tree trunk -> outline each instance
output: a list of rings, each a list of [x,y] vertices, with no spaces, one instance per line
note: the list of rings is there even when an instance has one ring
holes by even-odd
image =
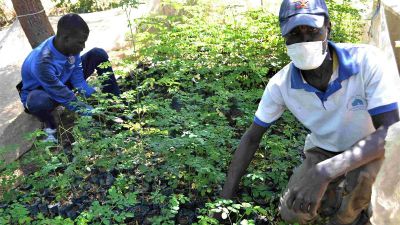
[[[55,34],[48,19],[47,15],[46,15],[40,0],[11,0],[17,15],[20,23],[33,49],[38,46],[38,45],[51,36]]]

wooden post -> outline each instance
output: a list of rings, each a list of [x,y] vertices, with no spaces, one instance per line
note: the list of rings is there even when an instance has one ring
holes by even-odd
[[[41,43],[48,38],[54,34],[53,28],[52,28],[47,16],[45,13],[44,9],[40,0],[11,0],[15,11],[26,36],[28,38],[29,42],[34,49],[36,47]]]

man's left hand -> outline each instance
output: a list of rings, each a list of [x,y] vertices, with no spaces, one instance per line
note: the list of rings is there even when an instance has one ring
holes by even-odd
[[[304,177],[295,184],[293,188],[289,189],[287,194],[289,195],[286,203],[289,209],[291,209],[297,213],[305,213],[314,216],[317,214],[317,209],[319,208],[320,202],[325,192],[330,181],[327,177],[323,175],[314,167],[308,170]]]

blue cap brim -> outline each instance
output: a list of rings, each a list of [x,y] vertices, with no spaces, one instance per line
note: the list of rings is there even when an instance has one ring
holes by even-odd
[[[281,30],[282,36],[284,36],[290,32],[293,29],[298,26],[304,25],[313,27],[317,28],[321,28],[324,24],[325,17],[322,15],[302,14],[297,14],[293,16],[292,16],[286,21],[282,23],[281,24]]]

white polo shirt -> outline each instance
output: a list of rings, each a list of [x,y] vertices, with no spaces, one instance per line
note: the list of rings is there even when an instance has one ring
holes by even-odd
[[[255,115],[254,122],[260,126],[267,127],[281,116],[286,107],[306,127],[312,132],[306,139],[305,150],[316,146],[332,152],[341,152],[348,149],[361,139],[375,131],[372,121],[371,116],[397,109],[399,96],[400,80],[395,69],[388,67],[385,58],[377,48],[367,45],[341,44],[329,43],[337,55],[338,65],[334,71],[326,91],[322,92],[306,83],[301,74],[299,69],[290,63],[270,79],[264,92]]]

